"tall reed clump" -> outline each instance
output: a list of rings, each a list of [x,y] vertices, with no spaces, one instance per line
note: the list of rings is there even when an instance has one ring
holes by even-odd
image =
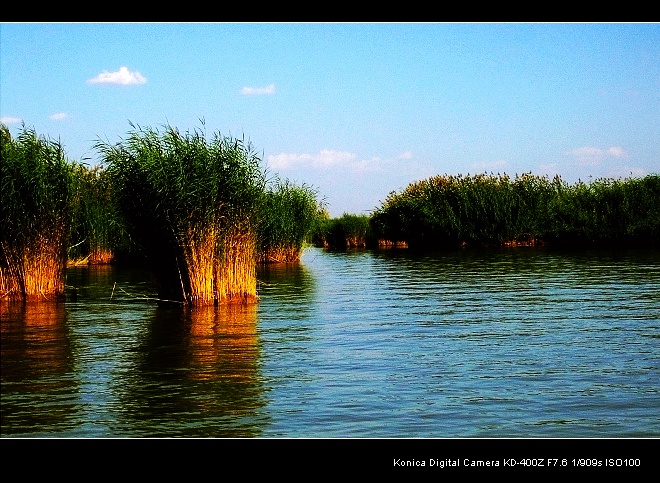
[[[459,176],[437,176],[411,184],[401,193],[391,193],[381,207],[372,214],[371,224],[378,237],[395,242],[406,241],[411,247],[440,248],[476,243],[489,244],[500,243],[509,238],[516,237],[529,230],[521,205],[520,192],[524,191],[525,180],[516,179],[513,184],[507,175],[489,176],[485,175]]]
[[[371,225],[377,237],[395,242],[406,241],[410,247],[425,248],[444,248],[462,246],[496,246],[523,243],[549,242],[558,245],[576,244],[607,245],[636,244],[657,244],[660,230],[660,184],[658,175],[651,175],[641,179],[615,180],[601,179],[589,184],[580,182],[570,186],[558,177],[550,180],[546,177],[524,174],[512,180],[506,175],[480,175],[471,176],[437,176],[411,184],[402,193],[391,193],[381,207],[372,214]]]
[[[74,165],[75,195],[73,199],[73,221],[71,237],[71,245],[68,255],[70,263],[108,264],[114,261],[118,250],[126,248],[123,223],[114,205],[111,182],[107,171],[98,166],[90,168],[82,164]]]
[[[0,218],[0,294],[2,299],[56,299],[64,295],[65,274],[70,217],[70,202],[73,192],[72,168],[65,158],[61,145],[57,142],[38,136],[33,129],[24,126],[16,138],[12,138],[8,126],[0,125],[0,169],[1,189]]]
[[[622,246],[658,246],[660,242],[660,175],[652,174],[642,178],[618,179],[598,179],[590,183],[579,182],[572,186],[563,183],[558,186],[557,195],[549,204],[549,216],[546,226],[545,237],[557,244],[566,245],[584,244]]]
[[[113,145],[101,141],[95,146],[102,154],[111,183],[116,204],[123,216],[127,231],[133,242],[146,257],[156,277],[160,299],[199,305],[252,301],[256,299],[256,267],[258,210],[265,183],[259,159],[254,153],[250,144],[241,140],[222,136],[217,132],[209,139],[200,131],[182,133],[168,125],[161,134],[157,129],[136,127],[131,124],[132,129],[125,140]]]
[[[315,191],[307,185],[298,186],[287,181],[277,179],[264,194],[262,201],[259,230],[259,262],[264,263],[282,263],[299,261],[304,245],[308,241],[317,223],[319,207]]]

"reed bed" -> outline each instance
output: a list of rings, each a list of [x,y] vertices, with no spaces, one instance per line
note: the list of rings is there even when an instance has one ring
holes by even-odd
[[[74,183],[71,165],[66,160],[60,143],[37,135],[35,131],[24,125],[16,138],[12,138],[8,128],[4,124],[0,126],[1,147],[0,154],[1,201],[0,206],[0,295],[3,300],[57,299],[64,296],[65,274],[70,218],[70,209]]]
[[[82,164],[74,165],[75,193],[72,203],[73,218],[71,232],[71,246],[68,251],[69,265],[92,264],[92,265],[113,263],[118,251],[128,250],[123,221],[115,206],[111,182],[108,174],[100,165],[91,168]]]
[[[101,153],[112,185],[115,202],[124,220],[126,230],[133,243],[147,259],[157,279],[160,299],[198,305],[251,301],[256,299],[256,239],[259,220],[258,211],[265,184],[264,175],[260,168],[260,161],[249,143],[214,133],[209,140],[201,130],[183,133],[168,125],[163,131],[131,125],[133,129],[124,141],[114,144],[99,141],[95,146]]]
[[[391,193],[380,207],[371,216],[370,222],[376,237],[393,243],[405,242],[412,248],[444,248],[464,246],[534,245],[540,243],[568,246],[577,244],[600,245],[658,245],[660,229],[660,175],[650,175],[641,179],[616,180],[600,179],[588,184],[580,182],[570,186],[559,177],[552,178],[523,174],[512,179],[507,175],[480,174],[472,176],[437,176],[411,184],[400,193]]]
[[[550,200],[544,237],[558,244],[566,245],[577,244],[611,245],[616,246],[660,246],[660,175],[654,174],[641,178],[621,179],[598,179],[588,184],[580,182],[572,186],[564,184],[560,186],[556,197]]]
[[[264,263],[286,263],[299,261],[305,244],[310,240],[313,231],[317,224],[321,208],[317,200],[316,193],[312,188],[306,185],[298,186],[287,181],[275,180],[271,187],[265,192],[261,206],[261,212],[259,232],[259,262]]]
[[[322,222],[320,228],[316,233],[315,240],[315,245],[324,247],[329,249],[342,250],[353,248],[365,248],[374,246],[375,240],[372,233],[369,215],[359,215],[344,213],[340,218],[325,218]]]

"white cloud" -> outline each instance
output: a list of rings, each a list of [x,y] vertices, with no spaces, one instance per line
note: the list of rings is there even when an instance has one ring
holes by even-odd
[[[607,151],[608,154],[613,157],[621,158],[625,158],[627,155],[623,149],[624,148],[618,147],[610,147]]]
[[[372,172],[381,170],[386,167],[387,162],[378,157],[374,157],[367,159],[358,160],[357,155],[351,152],[330,150],[324,149],[317,154],[301,153],[281,153],[277,155],[271,155],[267,157],[268,164],[271,169],[288,169],[296,167],[307,167],[320,170],[325,170],[335,168],[341,168],[344,172],[359,173]]]
[[[398,159],[402,160],[405,159],[412,159],[413,155],[414,154],[410,151],[404,151],[406,152],[402,152],[398,157]]]
[[[618,158],[623,159],[627,157],[627,154],[623,148],[614,146],[607,149],[604,149],[596,147],[582,147],[572,150],[568,154],[573,156],[579,164],[589,166],[596,166],[601,164],[606,158]]]
[[[69,115],[63,112],[59,112],[61,113],[56,113],[51,115],[49,119],[57,121],[67,119]]]
[[[4,117],[0,117],[0,122],[6,125],[13,124],[21,123],[23,119],[14,117],[2,116]]]
[[[250,87],[246,86],[241,89],[241,94],[246,95],[270,95],[275,94],[275,84],[271,84],[263,87]]]
[[[112,72],[104,71],[93,78],[87,80],[87,82],[91,84],[113,84],[122,85],[145,84],[148,80],[139,72],[130,72],[127,67],[122,66],[118,71]]]
[[[268,156],[268,161],[271,168],[278,169],[285,169],[297,166],[310,166],[316,168],[325,168],[335,166],[344,166],[348,165],[356,159],[356,154],[344,151],[325,150],[321,150],[318,154],[314,155],[305,153],[301,154],[295,153],[281,153],[277,155]]]
[[[346,166],[351,164],[356,158],[356,154],[344,151],[325,150],[321,150],[319,154],[314,159],[314,164],[318,167]]]
[[[311,164],[313,161],[313,157],[308,154],[285,153],[281,153],[277,155],[271,155],[267,157],[268,161],[271,168],[280,169],[286,169],[291,167],[297,164]]]

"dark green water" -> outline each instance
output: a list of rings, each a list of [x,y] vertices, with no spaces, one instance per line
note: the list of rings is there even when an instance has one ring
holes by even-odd
[[[148,273],[112,267],[70,268],[67,284],[78,289],[77,302],[2,307],[2,437],[314,437],[326,438],[655,437],[660,436],[660,255],[659,251],[587,252],[568,253],[519,248],[506,250],[468,251],[416,256],[405,251],[332,253],[308,248],[300,264],[264,267],[259,274],[259,304],[250,307],[186,309],[158,307]]]

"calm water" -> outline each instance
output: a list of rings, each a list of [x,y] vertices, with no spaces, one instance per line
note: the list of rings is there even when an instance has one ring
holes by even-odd
[[[78,290],[77,302],[2,307],[2,436],[21,437],[369,437],[397,438],[464,437],[660,437],[660,252],[651,251],[559,253],[520,248],[415,256],[405,251],[332,253],[308,248],[300,264],[265,267],[259,274],[260,304],[249,307],[184,309],[158,307],[148,273],[113,267],[70,268],[67,283]]]

